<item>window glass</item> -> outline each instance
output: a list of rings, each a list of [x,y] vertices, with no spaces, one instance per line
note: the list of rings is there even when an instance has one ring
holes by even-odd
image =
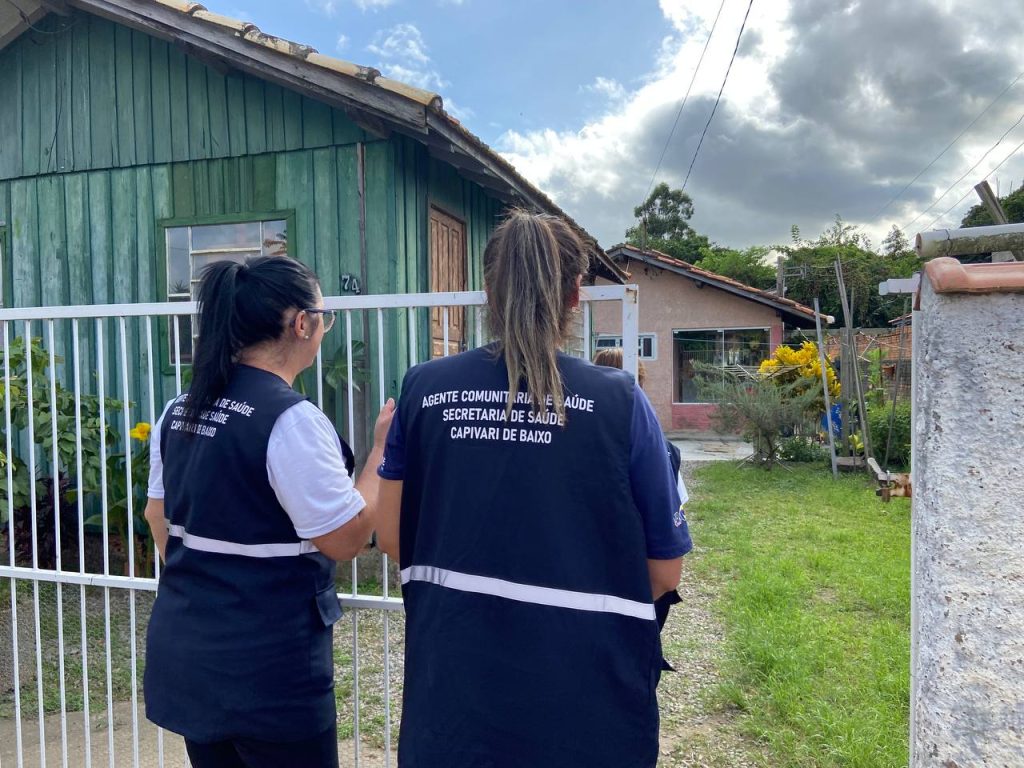
[[[246,248],[251,249],[260,247],[261,226],[260,222],[195,226],[191,228],[191,248],[193,252],[220,249]]]
[[[677,331],[673,332],[675,393],[676,402],[683,403],[707,402],[698,390],[697,381],[697,368],[701,365],[725,368],[729,366],[741,366],[745,368],[755,368],[771,354],[768,329],[729,329],[709,331]]]
[[[238,262],[260,255],[282,256],[288,254],[287,225],[286,220],[269,220],[223,224],[168,227],[165,231],[167,259],[167,301],[189,301],[195,297],[195,290],[204,269],[213,263],[226,260]],[[191,363],[194,345],[194,334],[198,329],[194,317],[179,317],[178,322],[180,363]],[[173,318],[168,318],[167,333],[170,364],[175,363]]]

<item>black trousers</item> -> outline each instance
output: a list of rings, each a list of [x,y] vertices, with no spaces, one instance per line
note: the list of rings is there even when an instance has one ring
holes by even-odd
[[[321,734],[310,739],[296,742],[266,742],[253,739],[233,739],[209,743],[201,743],[185,740],[186,748],[193,768],[338,768],[337,730],[333,726]]]

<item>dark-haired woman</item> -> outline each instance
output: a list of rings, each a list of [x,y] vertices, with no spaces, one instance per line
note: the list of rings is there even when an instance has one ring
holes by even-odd
[[[495,344],[414,367],[406,375],[382,462],[378,546],[400,560],[407,619],[404,699],[398,765],[410,768],[567,768],[647,768],[657,763],[658,711],[655,693],[662,659],[653,599],[678,585],[682,556],[692,547],[684,520],[672,516],[680,504],[661,432],[649,402],[626,372],[597,366],[560,353],[589,261],[580,240],[562,220],[517,210],[496,229],[484,252],[488,328]]]
[[[354,558],[372,535],[378,484],[372,468],[379,462],[394,404],[389,401],[376,422],[374,449],[355,484],[346,469],[345,447],[324,414],[291,387],[296,376],[313,363],[323,337],[333,323],[333,313],[325,308],[316,276],[302,263],[286,257],[259,257],[243,263],[219,262],[205,269],[199,287],[199,329],[190,390],[169,404],[151,437],[151,472],[146,516],[165,564],[148,629],[145,692],[148,719],[183,736],[193,768],[338,766],[333,683],[332,626],[342,614],[334,586],[335,561]]]

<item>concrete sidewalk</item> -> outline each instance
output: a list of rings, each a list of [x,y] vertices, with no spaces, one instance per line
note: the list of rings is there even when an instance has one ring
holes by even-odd
[[[739,440],[729,439],[722,439],[718,437],[701,437],[670,438],[671,442],[680,449],[682,462],[730,461],[740,461],[753,454],[753,447],[750,443]]]

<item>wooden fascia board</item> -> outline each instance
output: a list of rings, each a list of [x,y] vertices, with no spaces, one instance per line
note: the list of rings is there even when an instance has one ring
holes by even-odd
[[[249,42],[227,29],[197,21],[170,8],[131,0],[67,0],[76,8],[147,33],[171,42],[180,41],[196,49],[228,61],[239,70],[286,87],[347,111],[357,110],[421,133],[426,131],[426,108],[415,102],[390,93],[369,83],[364,83],[311,64],[300,58],[273,51]]]
[[[27,23],[23,20],[16,24],[12,29],[0,36],[0,50],[2,50],[11,43],[27,31],[32,24],[46,16],[49,11],[46,8],[38,7],[27,14]]]

